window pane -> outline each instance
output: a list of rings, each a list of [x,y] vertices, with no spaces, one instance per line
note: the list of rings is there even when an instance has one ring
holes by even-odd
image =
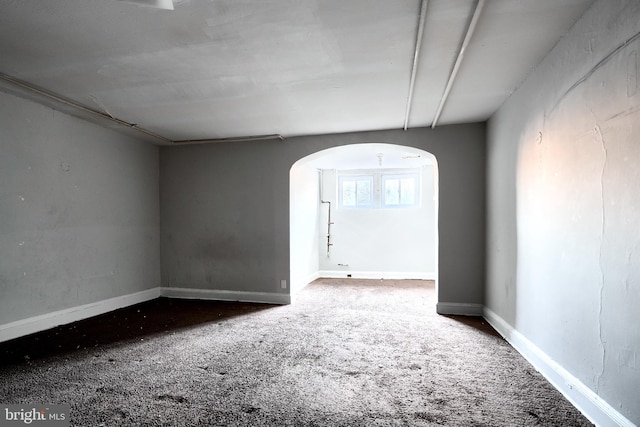
[[[344,180],[342,183],[342,202],[343,206],[356,206],[356,182],[352,181]]]
[[[357,195],[357,199],[356,201],[358,206],[369,206],[371,203],[371,180],[358,180],[356,188]]]
[[[405,205],[411,205],[415,204],[415,178],[405,178],[400,180],[400,204]]]
[[[408,208],[418,207],[420,203],[420,175],[412,170],[407,169],[407,172],[401,171],[387,174],[382,171],[365,171],[361,174],[342,174],[338,172],[339,207],[351,209]]]
[[[385,183],[385,205],[398,205],[400,198],[400,188],[398,179],[388,179],[384,181]]]

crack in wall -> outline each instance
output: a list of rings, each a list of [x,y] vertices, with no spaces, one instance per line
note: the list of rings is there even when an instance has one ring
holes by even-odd
[[[616,55],[630,44],[640,38],[640,32],[638,32],[620,44],[596,64],[586,73],[564,92],[557,100],[549,112],[553,112],[568,95],[579,86],[586,81],[598,70],[616,56]]]
[[[594,129],[595,134],[594,139],[601,144],[603,159],[600,174],[601,213],[601,231],[599,253],[600,285],[598,323],[599,338],[602,349],[601,371],[596,380],[596,392],[599,393],[601,380],[604,375],[606,358],[606,349],[602,326],[603,316],[603,298],[605,282],[605,275],[603,265],[603,252],[606,222],[605,203],[605,189],[604,180],[607,162],[607,150],[606,143],[603,136],[602,130],[592,109],[588,107],[596,121]]]

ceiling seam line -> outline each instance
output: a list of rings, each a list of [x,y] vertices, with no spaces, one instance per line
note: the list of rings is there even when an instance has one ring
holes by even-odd
[[[283,141],[287,138],[280,134],[268,134],[264,135],[244,136],[231,137],[214,138],[179,140],[171,141],[175,144],[198,144],[209,143],[232,142],[245,142],[249,141],[278,140]]]
[[[405,132],[408,128],[409,116],[410,114],[413,97],[418,64],[422,42],[426,18],[427,7],[428,5],[428,0],[422,0],[421,5],[421,9],[414,53],[414,57],[409,88],[407,103],[405,112],[404,127]]]
[[[170,144],[206,143],[225,142],[252,141],[276,139],[283,141],[286,138],[280,134],[215,138],[211,138],[192,140],[172,140],[161,135],[132,123],[123,120],[106,113],[101,112],[85,106],[77,102],[34,85],[30,83],[0,72],[0,79],[16,86],[54,101],[76,110],[96,116],[102,119],[110,121],[124,127],[134,130]]]
[[[431,126],[431,128],[435,128],[439,119],[456,77],[463,59],[466,48],[474,32],[479,17],[484,6],[485,0],[478,0],[476,4],[475,9],[456,59],[455,63],[448,80],[443,94]]]
[[[62,96],[37,87],[29,83],[2,73],[0,73],[0,79],[37,94],[48,98],[77,110],[85,112],[113,122],[117,124],[137,131],[172,144],[174,141],[170,139],[134,124],[125,121],[118,118],[90,108],[82,105],[74,101],[67,99]]]

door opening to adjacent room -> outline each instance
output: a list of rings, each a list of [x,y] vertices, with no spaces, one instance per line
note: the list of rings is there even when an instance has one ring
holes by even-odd
[[[381,279],[426,279],[435,281],[437,292],[438,252],[438,170],[435,156],[418,148],[382,143],[363,143],[332,148],[315,153],[297,161],[290,170],[290,244],[291,292],[294,293],[318,277]]]

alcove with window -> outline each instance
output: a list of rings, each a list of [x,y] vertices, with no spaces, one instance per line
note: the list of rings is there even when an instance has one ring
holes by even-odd
[[[316,277],[343,277],[389,279],[437,279],[437,207],[438,203],[437,166],[434,155],[412,147],[378,143],[343,146],[322,151],[297,162],[291,170],[291,251],[292,283],[306,283]]]

